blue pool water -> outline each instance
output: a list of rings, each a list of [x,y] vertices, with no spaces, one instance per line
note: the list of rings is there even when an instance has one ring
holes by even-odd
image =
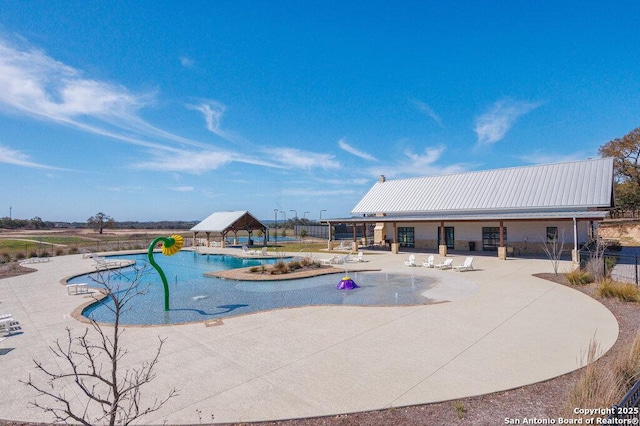
[[[333,274],[304,279],[262,282],[227,280],[202,276],[206,272],[271,263],[278,259],[246,259],[221,255],[201,255],[191,252],[180,252],[170,258],[157,253],[154,258],[164,271],[170,287],[170,311],[164,311],[164,292],[161,280],[155,269],[151,268],[143,254],[117,256],[118,259],[135,259],[137,268],[147,265],[145,276],[139,281],[139,288],[146,288],[146,293],[133,298],[128,308],[121,314],[120,322],[124,324],[168,324],[210,320],[280,308],[313,305],[363,305],[378,306],[427,304],[429,300],[420,294],[431,287],[431,281],[426,277],[415,277],[411,275],[364,272],[348,274],[361,288],[349,291],[334,288],[344,274]],[[131,285],[135,271],[133,267],[102,273],[102,278],[123,291]],[[109,302],[105,299],[86,308],[83,315],[101,322],[113,322],[113,314]],[[101,287],[95,280],[101,280],[95,273],[72,278],[69,283],[87,282],[90,286]]]

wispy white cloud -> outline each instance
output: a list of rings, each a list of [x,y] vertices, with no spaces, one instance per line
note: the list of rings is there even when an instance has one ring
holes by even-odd
[[[306,169],[322,168],[323,169],[336,169],[340,168],[340,164],[335,160],[333,155],[329,154],[310,152],[292,148],[272,148],[265,152],[270,155],[269,159],[285,168]]]
[[[50,57],[40,50],[23,46],[19,48],[0,38],[0,111],[11,114],[25,115],[41,120],[51,121],[87,132],[154,149],[170,150],[175,149],[167,144],[148,141],[152,138],[178,142],[191,146],[206,147],[206,145],[162,130],[141,119],[138,113],[141,109],[155,104],[155,93],[134,94],[121,85],[84,77],[80,71]]]
[[[30,156],[22,152],[5,147],[0,146],[0,163],[10,164],[23,167],[39,169],[58,170],[64,170],[66,169],[46,165],[35,162],[31,160]]]
[[[368,169],[368,175],[375,176],[384,175],[389,178],[442,175],[457,173],[469,170],[472,165],[459,162],[443,166],[438,164],[446,147],[442,146],[436,147],[426,147],[422,153],[414,153],[412,150],[408,149],[403,152],[403,157],[397,159],[387,166],[381,166]]]
[[[380,161],[372,155],[359,150],[346,143],[344,138],[338,142],[339,147],[343,150],[353,155],[366,160],[373,161]]]
[[[226,106],[218,101],[212,100],[205,100],[195,104],[190,104],[186,106],[189,108],[198,111],[202,114],[205,120],[205,123],[207,130],[227,140],[233,140],[232,136],[227,132],[222,129],[222,119],[226,110]]]
[[[195,62],[193,59],[186,56],[182,56],[179,58],[181,65],[185,68],[192,68],[195,66]]]
[[[494,103],[488,111],[476,118],[474,130],[478,138],[478,144],[483,145],[492,144],[504,138],[504,137],[518,118],[528,113],[541,105],[539,102],[532,102],[518,101],[507,99],[503,99]]]
[[[417,109],[435,121],[440,127],[444,128],[443,122],[440,116],[427,104],[423,102],[418,100],[414,100],[413,102]]]
[[[192,192],[196,189],[194,187],[190,186],[180,186],[176,187],[167,187],[169,190],[177,192]]]

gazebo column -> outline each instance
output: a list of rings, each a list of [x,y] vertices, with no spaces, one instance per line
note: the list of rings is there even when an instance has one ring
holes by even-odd
[[[333,247],[332,234],[332,226],[330,222],[326,222],[328,223],[328,240],[327,247],[328,251],[332,251]]]
[[[221,241],[220,246],[221,248],[225,248],[226,242],[226,232],[222,232],[224,233],[221,233]]]
[[[392,225],[393,229],[393,239],[391,245],[391,251],[394,255],[399,253],[399,244],[397,241],[397,223],[393,221]]]
[[[500,221],[499,230],[499,238],[500,240],[498,250],[498,259],[501,260],[506,260],[507,258],[507,249],[505,245],[504,236],[504,230],[503,221]]]
[[[577,266],[580,262],[580,254],[578,246],[578,237],[577,220],[574,216],[573,221],[573,237],[574,247],[572,251],[572,263]]]
[[[447,256],[447,248],[445,232],[445,225],[444,221],[441,221],[440,228],[440,239],[439,250],[439,254],[442,258]]]
[[[211,234],[210,232],[206,232],[206,239],[207,243],[206,246],[209,247],[210,247],[210,234]]]
[[[367,235],[367,224],[365,223],[362,224],[363,228],[363,243],[365,247],[368,246]]]

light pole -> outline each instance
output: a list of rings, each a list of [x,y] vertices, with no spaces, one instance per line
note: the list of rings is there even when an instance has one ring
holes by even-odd
[[[293,224],[294,230],[294,237],[297,237],[297,234],[296,223],[298,219],[297,210],[293,209],[289,211],[295,213],[294,218],[295,220]]]
[[[306,214],[311,212],[307,211],[305,211],[303,214],[303,218],[306,219]]]
[[[283,216],[283,231],[285,234],[286,237],[286,220],[287,222],[286,216],[286,212],[284,211],[280,211],[280,215],[281,213]]]
[[[322,212],[326,212],[328,210],[322,209],[324,210],[320,210],[320,216],[319,221],[323,220],[322,219]]]
[[[275,223],[275,241],[276,251],[277,249],[277,233],[278,229],[277,224],[277,217],[278,209],[274,209]]]

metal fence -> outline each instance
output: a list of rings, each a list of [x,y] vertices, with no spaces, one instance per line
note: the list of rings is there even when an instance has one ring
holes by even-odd
[[[640,256],[636,254],[630,255],[619,253],[606,253],[603,257],[603,265],[605,276],[610,276],[612,280],[627,283],[632,283],[636,285],[640,285],[640,273],[639,266]]]
[[[640,379],[622,399],[620,403],[612,407],[613,412],[608,419],[640,419]],[[632,422],[618,423],[609,423],[612,424],[639,424],[636,422],[630,421]]]

